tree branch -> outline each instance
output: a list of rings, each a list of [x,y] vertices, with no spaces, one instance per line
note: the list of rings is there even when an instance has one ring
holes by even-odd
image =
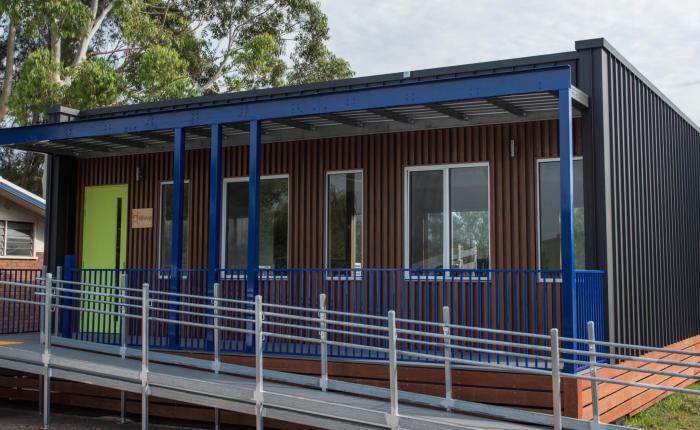
[[[240,22],[236,24],[233,20],[229,26],[228,39],[226,51],[222,57],[216,71],[206,83],[198,87],[199,91],[204,92],[208,90],[223,76],[226,65],[230,57],[231,50],[236,39],[236,35],[243,26],[247,23],[254,22],[261,17],[269,13],[274,8],[275,2],[267,5],[264,8],[248,18],[246,22]]]
[[[94,52],[90,52],[87,56],[89,57],[93,57],[105,55],[111,55],[116,53],[128,51],[134,49],[131,47],[117,47],[117,48],[105,51]]]
[[[14,70],[15,56],[16,26],[13,20],[10,20],[6,46],[6,64],[2,92],[0,95],[0,122],[2,122],[8,111],[8,104],[12,89]]]
[[[85,36],[81,39],[79,51],[74,60],[73,65],[77,65],[87,58],[87,51],[92,40],[106,18],[113,8],[113,2],[110,2],[105,5],[98,17],[97,13],[99,0],[92,0],[91,8],[93,20]]]
[[[62,41],[59,32],[58,28],[54,28],[49,31],[50,33],[50,46],[51,60],[60,64],[61,60],[61,43]],[[58,83],[62,83],[60,73],[59,71],[53,71],[51,78],[52,82]]]

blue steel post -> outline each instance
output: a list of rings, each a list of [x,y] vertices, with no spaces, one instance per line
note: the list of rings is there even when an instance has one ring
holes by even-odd
[[[559,135],[560,157],[560,187],[561,221],[562,283],[562,293],[563,337],[575,337],[577,318],[576,312],[575,275],[573,204],[573,153],[571,107],[571,95],[570,88],[559,89]],[[571,370],[572,366],[567,365],[565,371]]]
[[[253,301],[258,294],[259,249],[260,203],[260,178],[262,145],[261,138],[261,122],[258,120],[251,120],[249,130],[249,178],[248,223],[248,243],[247,266],[246,301]],[[246,342],[246,348],[253,348],[253,341],[252,337],[248,336]]]
[[[261,122],[253,119],[250,123],[249,168],[248,232],[247,276],[248,276],[246,296],[246,300],[253,301],[258,293],[258,288],[257,277],[259,265],[259,236],[260,214],[260,178],[262,145],[261,144]]]
[[[220,258],[221,211],[222,187],[222,174],[221,170],[222,150],[222,124],[212,124],[211,130],[210,171],[209,206],[209,225],[208,256],[208,270],[209,274],[208,293],[209,296],[213,295],[213,284],[218,281],[218,275],[217,270],[219,266]]]
[[[180,127],[174,129],[175,135],[173,165],[173,190],[172,203],[171,264],[169,289],[171,293],[181,293],[181,277],[179,272],[183,264],[182,257],[183,235],[183,215],[185,183],[184,173],[185,167],[185,129]],[[180,329],[179,324],[170,323],[168,331],[168,346],[176,349],[179,345],[179,335]],[[179,320],[179,313],[173,311],[169,318],[172,320]],[[173,310],[178,311],[177,306],[173,306]]]
[[[214,297],[214,283],[218,282],[220,254],[221,211],[222,185],[221,161],[222,153],[222,124],[212,124],[211,131],[210,168],[209,203],[208,271],[207,296]],[[208,331],[207,342],[209,349],[213,348],[213,332]]]
[[[62,320],[61,324],[62,338],[72,338],[72,332],[75,310],[65,309],[61,314]],[[63,279],[69,281],[76,281],[75,277],[76,259],[74,255],[67,255],[64,257],[63,274]],[[70,296],[71,298],[63,300],[65,301],[64,305],[72,307],[76,307],[76,304],[73,298],[78,296],[74,294],[65,294]],[[74,286],[70,284],[65,284],[65,289],[73,289]]]

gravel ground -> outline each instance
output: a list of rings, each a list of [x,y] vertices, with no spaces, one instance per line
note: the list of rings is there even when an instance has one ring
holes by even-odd
[[[120,425],[118,417],[105,415],[82,416],[78,413],[86,413],[86,411],[79,411],[59,409],[51,412],[50,430],[81,430],[85,429],[96,430],[136,430],[141,428],[140,422],[130,422]],[[29,430],[40,429],[42,420],[38,413],[35,405],[16,404],[12,402],[0,402],[0,430]],[[151,423],[150,429],[157,430],[166,430],[183,429],[192,430],[196,428],[171,424],[163,424]]]

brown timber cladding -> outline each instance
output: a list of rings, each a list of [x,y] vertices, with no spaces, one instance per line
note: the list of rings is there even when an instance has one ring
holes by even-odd
[[[404,266],[404,167],[411,166],[454,163],[489,162],[490,184],[491,266],[497,268],[537,268],[536,159],[558,157],[558,121],[545,121],[420,131],[268,144],[263,146],[262,175],[289,174],[289,261],[290,267],[323,268],[325,182],[326,172],[335,170],[362,169],[364,174],[365,241],[363,253],[366,267],[398,268]],[[158,268],[160,182],[172,180],[172,152],[82,160],[78,161],[77,250],[81,262],[83,195],[85,186],[127,183],[129,187],[129,208],[154,208],[154,222],[151,229],[129,229],[127,262],[131,268]],[[194,268],[206,268],[209,197],[209,150],[191,150],[186,153],[186,178],[189,182],[190,244],[187,265]],[[226,147],[223,158],[223,177],[246,177],[248,169],[248,147]],[[582,154],[581,129],[580,121],[574,120],[574,153]],[[510,156],[510,139],[515,141],[515,157]],[[141,173],[137,181],[137,167]]]

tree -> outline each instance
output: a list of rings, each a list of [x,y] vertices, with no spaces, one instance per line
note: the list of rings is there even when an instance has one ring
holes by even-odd
[[[0,0],[4,46],[3,92],[0,96],[0,122],[8,112],[13,123],[24,124],[41,122],[50,104],[62,103],[79,109],[84,109],[137,102],[178,98],[195,95],[351,77],[353,73],[347,62],[331,53],[326,45],[329,35],[328,22],[318,3],[312,0]]]
[[[42,122],[50,105],[62,104],[81,110],[129,103],[179,98],[197,95],[352,77],[353,73],[347,61],[334,55],[326,45],[329,35],[327,18],[315,0],[0,0],[0,77],[2,84],[0,95],[0,123],[25,125]]]
[[[0,175],[7,180],[40,196],[43,194],[42,182],[44,158],[42,154],[30,152],[18,151],[7,148],[0,148]]]

